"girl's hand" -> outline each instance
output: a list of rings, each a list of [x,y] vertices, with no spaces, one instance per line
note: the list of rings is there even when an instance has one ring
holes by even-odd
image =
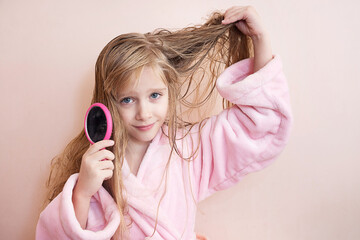
[[[257,71],[267,64],[273,57],[272,52],[270,41],[268,35],[265,30],[258,14],[255,9],[251,6],[242,7],[240,6],[236,6],[230,8],[225,12],[224,17],[222,24],[229,24],[237,21],[236,27],[244,34],[251,38],[254,46],[254,65],[253,72]]]
[[[99,189],[102,185],[103,181],[111,178],[113,174],[114,165],[112,161],[115,157],[113,153],[105,148],[114,145],[114,142],[111,140],[102,140],[90,146],[83,156],[80,169],[78,180],[74,190],[74,195],[83,199],[90,199]]]
[[[259,15],[256,11],[252,6],[235,6],[226,10],[222,24],[229,24],[238,21],[240,21],[236,23],[237,28],[243,33],[248,36],[252,38],[253,40],[261,38],[265,33],[265,31]]]

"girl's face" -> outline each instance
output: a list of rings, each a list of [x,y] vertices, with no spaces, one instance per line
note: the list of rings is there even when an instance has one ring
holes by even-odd
[[[134,85],[122,90],[119,94],[119,101],[118,108],[119,112],[129,136],[129,142],[141,144],[150,142],[155,136],[166,119],[168,107],[168,88],[160,77],[151,67],[145,66],[138,80],[134,79],[130,80],[135,83]]]

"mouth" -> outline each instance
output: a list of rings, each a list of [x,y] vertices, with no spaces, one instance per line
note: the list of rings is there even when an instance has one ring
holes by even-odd
[[[148,125],[134,126],[134,127],[139,130],[142,131],[147,131],[151,129],[154,125],[156,123],[153,123]]]

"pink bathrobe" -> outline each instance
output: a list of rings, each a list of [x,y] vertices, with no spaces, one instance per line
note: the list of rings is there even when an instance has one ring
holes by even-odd
[[[190,133],[182,140],[177,143],[180,150],[184,157],[188,156],[196,146],[200,144],[197,153],[190,162],[183,160],[174,152],[166,175],[162,178],[170,152],[170,148],[167,138],[160,131],[150,144],[139,168],[137,176],[132,174],[126,161],[122,169],[130,217],[133,221],[130,231],[130,239],[139,240],[151,236],[154,229],[159,201],[165,189],[165,177],[167,182],[165,196],[160,205],[158,216],[158,222],[155,234],[151,239],[164,240],[173,240],[177,239],[192,240],[197,238],[194,231],[196,208],[196,203],[206,198],[217,191],[229,188],[241,180],[246,174],[262,169],[271,163],[282,151],[288,140],[292,120],[287,83],[283,73],[281,61],[277,55],[272,60],[256,73],[251,74],[253,67],[253,59],[245,59],[227,68],[220,76],[217,82],[217,88],[221,95],[236,105],[206,120],[201,127],[201,134],[199,134],[199,124],[192,128]],[[79,239],[94,240],[111,239],[120,222],[119,214],[115,202],[105,189],[101,188],[92,198],[88,218],[86,230],[82,229],[75,216],[72,201],[72,193],[79,174],[74,174],[67,181],[62,192],[53,200],[41,214],[36,231],[36,239]]]

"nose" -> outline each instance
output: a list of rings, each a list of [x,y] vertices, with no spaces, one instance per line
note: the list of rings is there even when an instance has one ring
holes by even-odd
[[[140,101],[138,105],[138,107],[136,115],[136,120],[141,121],[145,121],[151,118],[152,117],[151,108],[150,104],[149,104],[145,101]]]

